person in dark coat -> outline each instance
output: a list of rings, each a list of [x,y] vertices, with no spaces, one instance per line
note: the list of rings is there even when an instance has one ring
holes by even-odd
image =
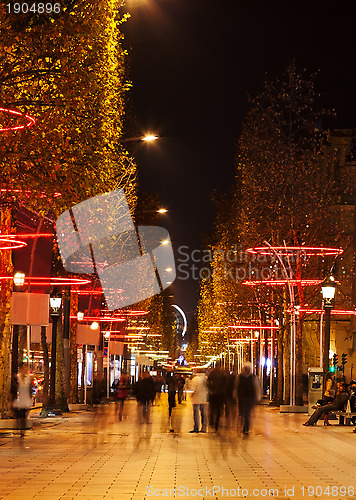
[[[209,421],[210,425],[214,427],[217,432],[219,427],[220,418],[222,414],[225,402],[226,402],[228,381],[226,373],[218,367],[215,367],[210,373],[208,377],[209,401]]]
[[[258,382],[252,371],[252,364],[246,362],[236,380],[236,392],[238,404],[239,415],[241,419],[241,425],[243,434],[248,436],[250,428],[251,411],[255,406],[259,397],[258,390]]]
[[[168,388],[168,400],[169,416],[169,420],[170,432],[174,431],[172,423],[172,414],[173,410],[176,406],[176,396],[178,384],[178,381],[175,375],[172,373],[173,374],[168,374],[166,381]]]
[[[324,425],[330,425],[327,419],[328,414],[333,411],[343,410],[349,398],[349,394],[347,390],[347,384],[343,382],[338,384],[338,390],[334,401],[330,404],[322,406],[315,411],[311,416],[308,421],[307,421],[302,425],[307,426],[311,426],[315,425],[318,420],[323,416],[324,418]]]
[[[150,406],[153,402],[156,393],[155,389],[155,385],[153,379],[147,371],[142,373],[142,377],[138,380],[134,386],[133,392],[136,399],[142,410],[143,421],[149,424]]]
[[[122,373],[118,381],[115,381],[113,385],[116,407],[116,415],[121,422],[123,417],[124,405],[126,399],[128,395],[130,387],[130,383],[129,378],[126,373]]]

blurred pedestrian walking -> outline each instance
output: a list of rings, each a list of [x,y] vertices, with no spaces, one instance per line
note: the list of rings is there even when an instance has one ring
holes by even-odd
[[[194,428],[189,432],[194,433],[203,432],[204,434],[207,430],[207,409],[208,391],[207,378],[205,374],[203,369],[197,369],[197,373],[193,378],[191,382],[192,395],[191,396],[191,401],[193,408]]]
[[[141,416],[144,423],[150,423],[150,407],[152,404],[156,394],[155,389],[155,385],[153,379],[150,375],[148,371],[145,371],[139,379],[134,386],[133,392],[136,399],[141,410]]]
[[[252,371],[252,363],[246,362],[236,380],[236,391],[239,414],[241,421],[241,426],[243,434],[247,436],[250,430],[251,412],[255,406],[260,396],[259,383]]]
[[[130,383],[128,375],[124,373],[122,373],[118,381],[114,381],[113,385],[115,401],[115,409],[116,416],[121,422],[124,414],[124,404],[129,392],[130,387]]]
[[[208,377],[209,399],[209,421],[210,425],[214,427],[217,432],[219,427],[220,418],[223,412],[224,405],[227,399],[228,381],[227,374],[219,367],[215,367],[210,373]]]
[[[178,381],[176,377],[173,373],[168,373],[170,374],[167,374],[166,382],[168,387],[168,396],[169,418],[169,422],[170,432],[174,432],[173,424],[172,421],[172,414],[173,410],[176,406],[176,392],[177,394]]]
[[[33,382],[31,376],[29,375],[28,368],[24,363],[21,363],[19,367],[19,371],[16,377],[13,377],[11,384],[11,395],[12,407],[14,411],[17,422],[17,427],[20,431],[20,438],[24,438],[29,410],[32,406],[33,394]]]
[[[185,379],[183,375],[181,375],[178,377],[177,384],[178,398],[178,402],[180,405],[183,399],[184,393]]]

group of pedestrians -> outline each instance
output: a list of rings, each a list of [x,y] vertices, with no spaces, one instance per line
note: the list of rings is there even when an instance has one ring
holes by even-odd
[[[225,414],[228,418],[234,413],[234,409],[237,401],[238,412],[240,417],[242,434],[248,435],[250,430],[251,412],[260,397],[260,393],[258,379],[253,375],[251,363],[245,363],[239,375],[229,374],[225,372],[219,367],[214,368],[207,377],[202,369],[198,369],[196,374],[193,378],[191,384],[192,393],[191,398],[193,409],[194,428],[189,432],[194,433],[200,432],[205,433],[207,430],[208,419],[207,414],[207,407],[209,401],[209,423],[217,433],[220,423],[220,419],[225,409]]]

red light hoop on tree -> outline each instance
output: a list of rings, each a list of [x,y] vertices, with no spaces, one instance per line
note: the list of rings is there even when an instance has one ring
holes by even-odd
[[[24,285],[39,286],[45,286],[43,285],[52,286],[61,286],[59,285],[65,286],[78,285],[76,286],[85,285],[91,282],[89,279],[69,278],[55,277],[41,276],[37,277],[26,277]],[[12,280],[14,276],[0,276],[0,280],[8,280],[6,279]]]
[[[293,286],[299,285],[304,286],[315,286],[321,284],[324,280],[312,279],[293,279],[289,280],[285,279],[279,279],[273,280],[247,280],[242,283],[243,285],[252,286],[266,285],[269,286],[281,286],[289,284]]]
[[[28,197],[32,196],[32,191],[30,190],[13,189],[1,188],[0,191],[1,195],[3,193],[12,193],[17,194],[19,193],[24,194]],[[41,193],[39,193],[38,196],[40,198],[46,198],[47,196],[47,194],[43,192]],[[54,199],[55,198],[62,196],[62,194],[58,192],[55,192],[53,195]]]
[[[325,247],[308,247],[284,246],[276,247],[270,246],[272,247],[256,247],[248,249],[247,248],[247,252],[253,254],[265,255],[278,254],[281,256],[285,256],[297,254],[302,254],[308,256],[326,256],[339,255],[343,253],[343,249],[339,248]]]
[[[35,124],[35,119],[32,117],[26,114],[14,110],[3,108],[0,107],[0,114],[10,115],[10,118],[14,119],[14,117],[19,118],[17,117],[21,117],[27,120],[24,124],[18,125],[15,124],[13,125],[8,124],[5,128],[0,126],[0,133],[3,132],[14,131],[23,129],[27,127],[29,127]]]
[[[349,310],[331,309],[330,313],[333,315],[338,316],[342,316],[347,315],[352,316],[356,316],[356,310]],[[325,314],[325,310],[317,309],[307,309],[302,308],[298,309],[299,313],[311,314],[315,314],[320,315]],[[288,309],[287,312],[290,313],[292,309]]]
[[[0,234],[0,242],[2,238],[11,239],[33,239],[43,237],[49,238],[50,237],[54,237],[54,233],[17,233],[15,234]]]
[[[246,330],[244,329],[253,330],[278,330],[279,328],[278,326],[264,325],[230,325],[232,326],[227,326],[226,328],[237,329]]]
[[[0,249],[1,251],[8,250],[14,250],[28,246],[25,242],[14,239],[10,239],[9,237],[2,235],[0,235]]]

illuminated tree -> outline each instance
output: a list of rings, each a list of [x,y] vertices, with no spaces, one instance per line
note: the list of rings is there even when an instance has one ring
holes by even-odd
[[[320,119],[325,113],[318,105],[318,96],[312,79],[298,73],[293,62],[279,80],[265,82],[265,88],[258,97],[251,100],[251,108],[245,119],[239,143],[239,151],[236,174],[236,184],[228,204],[221,205],[222,214],[217,219],[216,246],[226,252],[235,245],[242,249],[263,245],[266,240],[273,246],[289,245],[298,246],[302,245],[315,246],[335,244],[339,235],[338,221],[333,210],[334,185],[331,179],[333,157],[326,147],[326,137],[320,130]],[[302,404],[303,324],[305,318],[301,313],[297,327],[296,375],[297,379],[297,404]],[[315,277],[325,275],[326,267],[330,262],[315,261],[313,265],[300,258],[294,261],[294,272],[297,279],[309,273]],[[234,289],[230,290],[230,301],[248,304],[252,298],[237,281]],[[273,275],[278,272],[281,278],[281,270],[276,262],[253,262],[257,270],[270,269]],[[279,293],[274,292],[274,302],[281,311],[286,310],[287,299],[283,291]],[[304,288],[297,286],[297,302],[301,306],[314,298],[305,296]],[[255,289],[254,294],[256,304],[263,304],[271,293]],[[235,264],[237,268],[246,270],[245,276],[249,276],[249,260],[245,258]],[[224,283],[219,287],[227,289],[228,285]],[[286,329],[286,320],[281,328]]]
[[[36,119],[36,124],[30,128],[16,132],[1,133],[0,156],[0,186],[7,190],[2,196],[1,232],[10,232],[13,225],[12,207],[24,205],[41,216],[50,213],[54,219],[66,209],[86,198],[118,188],[123,188],[132,211],[136,202],[135,165],[127,160],[127,154],[120,145],[124,107],[125,92],[129,89],[124,67],[125,53],[121,45],[120,19],[116,15],[115,0],[100,0],[96,2],[78,1],[64,1],[61,13],[53,16],[29,14],[8,15],[2,8],[0,15],[1,31],[0,48],[0,97],[1,107],[17,109],[28,113]],[[9,349],[11,334],[8,319],[8,302],[10,291],[2,284],[1,332],[0,392],[7,397],[9,382]],[[2,260],[1,272],[11,274],[11,262]],[[6,414],[7,402],[4,398],[1,403],[2,412]],[[30,196],[24,193],[24,186],[31,192]]]

